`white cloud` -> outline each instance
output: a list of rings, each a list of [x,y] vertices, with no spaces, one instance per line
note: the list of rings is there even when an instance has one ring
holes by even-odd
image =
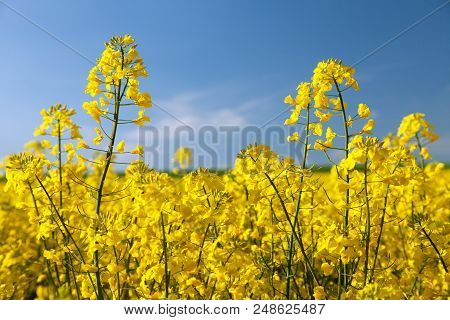
[[[234,140],[231,147],[223,137],[223,130],[218,131],[219,137],[217,142],[211,142],[207,136],[199,137],[199,131],[204,125],[218,128],[226,126],[242,128],[251,124],[245,115],[253,115],[267,105],[268,97],[260,97],[243,101],[234,105],[230,101],[220,99],[219,97],[229,97],[231,91],[224,89],[211,89],[180,93],[155,102],[162,108],[175,116],[172,117],[155,107],[148,111],[152,121],[149,125],[155,132],[146,132],[144,139],[139,140],[139,128],[133,127],[122,135],[128,145],[142,144],[145,146],[156,145],[153,155],[157,154],[156,158],[152,157],[152,152],[148,153],[149,157],[148,161],[156,167],[167,167],[167,158],[171,157],[178,145],[185,145],[193,148],[195,156],[205,155],[205,151],[199,143],[199,139],[218,152],[218,163],[207,162],[203,164],[194,162],[194,166],[201,165],[226,167],[231,165],[226,155],[231,153],[233,161],[236,154],[242,146]],[[176,128],[190,126],[193,131],[193,136],[188,139],[182,134],[175,134]]]
[[[227,125],[243,126],[248,123],[246,119],[242,114],[241,108],[248,108],[248,105],[251,105],[251,101],[245,101],[241,104],[233,108],[225,106],[221,103],[217,101],[217,96],[220,96],[216,91],[204,91],[188,92],[175,95],[169,98],[157,102],[160,107],[173,114],[176,118],[165,115],[160,124],[155,125],[161,127],[165,126],[174,127],[185,124],[195,129],[197,129],[204,125],[220,126]]]
[[[148,112],[151,116],[152,111],[156,109],[159,114],[157,121],[150,123],[151,126],[155,126],[159,130],[165,127],[169,127],[172,131],[181,126],[189,126],[196,132],[203,126],[211,126],[215,127],[224,126],[235,126],[242,127],[249,124],[247,119],[243,113],[257,107],[259,103],[264,103],[264,98],[247,100],[233,107],[227,107],[225,103],[218,102],[217,97],[221,95],[215,90],[201,90],[181,93],[174,95],[174,96],[155,102],[168,113],[173,114],[173,117],[154,108]],[[138,136],[138,128],[135,127],[124,133],[124,138],[131,142],[137,142]]]

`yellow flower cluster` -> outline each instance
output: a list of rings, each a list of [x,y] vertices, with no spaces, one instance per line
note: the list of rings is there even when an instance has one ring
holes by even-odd
[[[373,119],[359,125],[358,120],[370,118],[370,108],[360,103],[351,118],[352,107],[344,102],[344,88],[358,88],[353,69],[335,60],[319,62],[311,81],[298,85],[296,98],[289,96],[284,100],[293,110],[286,124],[300,128],[288,141],[303,145],[301,164],[280,156],[264,145],[250,145],[238,155],[233,168],[221,176],[203,168],[175,177],[152,169],[141,160],[130,162],[123,176],[114,171],[115,158],[127,153],[124,141],[116,141],[116,132],[123,121],[118,117],[124,97],[142,108],[149,106],[149,95],[139,92],[137,77],[147,75],[130,36],[112,38],[98,63],[89,74],[87,92],[93,95],[104,94],[100,101],[89,102],[83,106],[96,121],[110,120],[110,132],[104,125],[97,130],[98,149],[90,147],[83,141],[71,119],[73,111],[59,105],[42,112],[43,124],[38,130],[39,135],[48,132],[55,141],[43,140],[29,143],[25,152],[8,157],[5,164],[6,182],[0,203],[0,298],[5,299],[381,299],[448,299],[450,295],[449,257],[450,207],[449,175],[442,164],[426,162],[429,156],[425,146],[438,138],[421,113],[404,117],[397,134],[381,139],[372,136]],[[332,163],[330,173],[321,173],[308,165],[310,152],[324,153]],[[173,158],[185,170],[192,160],[191,149],[181,148]],[[322,128],[333,117],[342,118],[342,126]],[[328,154],[330,150],[343,154],[338,160]],[[143,148],[139,146],[129,153],[142,155]],[[85,154],[91,150],[96,152],[91,156]]]
[[[180,168],[184,170],[187,169],[192,162],[193,158],[192,151],[190,148],[184,147],[180,147],[175,153],[173,158],[173,162],[179,164]]]
[[[106,45],[106,47],[97,63],[90,71],[87,80],[86,92],[94,97],[100,94],[103,94],[99,99],[84,103],[83,107],[86,111],[96,122],[100,123],[101,118],[109,119],[109,113],[108,106],[117,109],[121,103],[124,105],[135,105],[139,107],[138,117],[132,121],[141,126],[150,120],[144,113],[146,108],[151,107],[151,97],[149,93],[140,91],[138,78],[148,76],[145,65],[136,48],[135,40],[129,35],[113,37]],[[127,103],[122,103],[126,99],[130,101]]]

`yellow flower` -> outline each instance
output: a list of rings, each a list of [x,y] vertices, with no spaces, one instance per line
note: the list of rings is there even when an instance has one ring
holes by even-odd
[[[121,66],[117,66],[116,69],[114,76],[116,80],[117,79],[120,80],[124,78],[126,72],[125,71]]]
[[[123,38],[123,42],[125,45],[129,45],[133,43],[135,40],[128,34],[126,34]]]
[[[289,95],[285,97],[284,102],[285,103],[293,106],[294,104],[295,106],[295,102],[291,95]]]
[[[103,106],[107,106],[109,105],[109,101],[106,99],[102,97],[99,98],[100,101],[100,105]]]
[[[329,141],[325,141],[318,139],[317,139],[314,144],[314,149],[317,150],[321,150],[323,151],[332,146],[332,145]]]
[[[314,289],[314,298],[317,300],[322,300],[326,299],[326,294],[324,288],[325,287],[320,286],[316,286]]]
[[[150,94],[146,92],[144,92],[139,94],[138,94],[136,99],[135,101],[136,105],[145,108],[150,108],[152,103]]]
[[[313,134],[319,136],[321,136],[323,133],[323,128],[321,123],[312,123],[309,125],[309,129],[312,130]]]
[[[133,120],[134,123],[140,126],[144,126],[145,124],[145,122],[149,122],[150,121],[149,117],[144,114],[145,110],[144,109],[140,109],[138,113],[138,118],[137,118]]]
[[[292,135],[287,137],[287,141],[291,142],[295,141],[299,141],[299,134],[298,132],[294,132]]]
[[[375,124],[375,120],[371,119],[369,119],[367,123],[366,123],[362,129],[362,133],[371,133],[371,132],[373,129]]]
[[[180,147],[176,152],[173,158],[174,162],[179,164],[182,169],[186,169],[192,162],[192,151],[190,148],[184,147]]]
[[[328,142],[329,140],[331,143],[336,136],[336,133],[333,131],[331,127],[328,127],[326,131],[326,138]]]
[[[314,112],[314,114],[318,117],[320,122],[325,122],[329,121],[331,117],[331,113],[330,112],[324,113],[323,113],[320,111],[316,109]]]
[[[100,123],[100,117],[103,113],[103,111],[98,107],[98,103],[95,99],[94,101],[88,102],[84,102],[83,105],[83,109],[87,110],[86,111],[96,122]]]
[[[346,158],[342,159],[339,165],[339,167],[347,171],[352,170],[354,169],[356,162],[350,157],[348,158]]]
[[[144,153],[143,147],[140,145],[136,146],[131,152],[131,154],[143,155]]]
[[[365,104],[360,103],[358,107],[358,115],[362,118],[367,118],[369,117],[371,113],[369,107]]]
[[[334,270],[332,266],[326,262],[324,262],[323,264],[322,262],[321,268],[325,276],[328,276],[332,274]]]
[[[422,147],[420,151],[421,156],[425,159],[431,159],[431,156],[427,147]]]
[[[293,125],[297,124],[298,120],[298,119],[300,115],[299,111],[295,110],[293,110],[290,117],[289,118],[285,120],[284,124],[287,125]]]
[[[125,143],[124,140],[121,140],[117,145],[116,150],[117,152],[122,153],[124,152]]]
[[[68,143],[64,145],[64,148],[67,153],[67,161],[70,162],[73,158],[75,154],[75,150],[73,145],[72,143]]]
[[[103,139],[102,131],[97,127],[93,128],[95,129],[97,136],[93,139],[93,143],[96,145],[100,144]]]
[[[85,140],[80,140],[77,144],[77,149],[90,149],[90,147],[83,141]]]
[[[51,144],[49,140],[45,139],[41,141],[41,145],[43,148],[47,148],[47,149],[51,148]]]

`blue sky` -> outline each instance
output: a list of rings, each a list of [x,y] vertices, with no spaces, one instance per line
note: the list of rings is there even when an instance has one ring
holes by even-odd
[[[104,1],[3,1],[92,60],[96,59],[103,49],[103,42],[113,35],[129,33],[136,38],[141,53],[149,69],[150,76],[141,86],[151,93],[156,103],[179,119],[197,129],[202,125],[263,125],[284,109],[283,98],[292,91],[300,81],[308,80],[317,61],[332,57],[339,58],[348,64],[352,64],[445,2],[434,0],[412,1],[133,1],[126,2]],[[450,4],[434,15],[357,66],[357,75],[361,88],[349,101],[368,103],[375,115],[377,135],[395,131],[403,115],[413,112],[424,112],[442,138],[432,149],[437,160],[450,161],[450,129],[448,125],[450,106]],[[20,151],[24,143],[33,138],[32,133],[40,121],[39,110],[60,102],[76,108],[79,112],[76,119],[90,136],[94,123],[81,109],[82,102],[90,98],[84,94],[87,73],[91,66],[88,62],[44,33],[0,3],[0,27],[2,31],[2,49],[0,55],[1,87],[0,113],[3,119],[0,129],[0,156]],[[160,129],[164,125],[175,127],[181,123],[154,107],[150,112],[153,125]],[[137,142],[136,129],[126,127],[121,135]],[[271,121],[271,125],[281,125],[285,116]]]

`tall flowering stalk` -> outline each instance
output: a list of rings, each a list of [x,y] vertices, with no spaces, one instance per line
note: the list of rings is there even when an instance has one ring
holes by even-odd
[[[426,169],[425,161],[432,158],[426,145],[437,140],[438,136],[434,131],[433,127],[429,122],[424,119],[424,114],[420,113],[416,113],[405,117],[402,121],[398,130],[399,143],[404,146],[409,146],[410,150],[417,151],[417,156],[420,160],[418,175],[418,179],[415,185],[412,189],[413,196],[411,200],[411,205],[412,209],[411,216],[411,225],[419,234],[433,249],[437,257],[445,272],[448,273],[448,267],[441,251],[431,236],[430,230],[433,225],[427,206],[423,204],[416,209],[416,206],[414,197],[415,189],[422,189],[419,194],[422,201],[427,198],[426,190],[425,186],[428,179],[429,174]]]
[[[310,109],[311,99],[311,92],[310,83],[301,83],[297,88],[297,94],[295,98],[289,95],[285,99],[285,103],[294,107],[290,117],[285,122],[286,125],[297,125],[302,110],[306,110],[306,123],[302,124],[300,123],[304,128],[304,141],[302,141],[298,132],[296,132],[287,138],[288,141],[293,142],[298,142],[303,144],[303,150],[300,170],[299,189],[295,208],[294,217],[289,242],[287,269],[286,284],[286,298],[290,300],[290,291],[291,279],[294,275],[292,273],[292,264],[294,245],[294,241],[297,225],[298,227],[300,249],[304,257],[307,268],[313,276],[315,281],[318,282],[312,263],[311,263],[305,250],[300,228],[299,219],[299,214],[301,209],[302,197],[305,188],[304,183],[305,175],[307,175],[307,160],[310,147],[309,143],[311,127]],[[310,284],[310,296],[313,297],[312,284]]]
[[[55,156],[57,160],[56,167],[58,186],[57,192],[59,196],[58,203],[58,208],[64,220],[63,207],[63,191],[64,189],[63,180],[67,178],[67,170],[63,166],[63,140],[78,140],[82,138],[79,132],[79,127],[73,122],[72,118],[76,113],[74,109],[61,104],[57,104],[47,109],[40,110],[43,121],[41,125],[34,132],[34,136],[54,137],[56,140],[56,144],[52,146],[51,141],[45,138],[40,144],[45,148],[51,149],[50,153]],[[71,255],[69,252],[64,252],[64,259],[65,277],[70,291],[71,288],[71,277],[73,276],[74,286],[79,297],[79,287],[77,282]],[[65,146],[67,154],[67,159],[70,163],[74,155],[73,145],[69,142]],[[31,193],[37,210],[34,192],[30,186]],[[70,241],[66,233],[64,241]],[[55,264],[55,270],[58,270],[57,266]],[[46,250],[48,250],[48,245],[46,244]]]
[[[315,142],[315,150],[322,150],[330,161],[336,165],[336,172],[338,177],[341,181],[340,188],[344,193],[344,201],[340,203],[339,207],[343,212],[343,221],[342,230],[344,238],[349,238],[350,234],[350,215],[354,201],[351,192],[351,175],[355,168],[357,161],[351,154],[351,148],[360,137],[365,134],[370,134],[375,122],[371,119],[361,128],[360,132],[350,133],[350,129],[356,120],[367,118],[370,116],[370,109],[364,104],[359,104],[358,109],[358,113],[352,117],[347,110],[347,103],[344,101],[343,92],[351,88],[355,90],[359,89],[358,83],[354,77],[355,70],[351,67],[344,65],[341,61],[330,59],[325,61],[320,62],[314,70],[312,81],[313,93],[315,106],[325,112],[317,110],[317,115],[322,122],[327,122],[332,116],[341,114],[342,122],[342,127],[344,143],[342,147],[333,145],[333,141],[337,134],[333,131],[331,127],[327,127],[326,140],[318,139]],[[351,283],[354,271],[356,270],[359,260],[352,261],[351,257],[352,251],[348,246],[344,246],[343,253],[339,259],[338,276],[338,291],[337,295],[339,299],[343,290],[346,291]],[[370,203],[366,201],[366,209],[368,213],[366,217],[366,253],[369,250],[368,245],[370,241]],[[335,150],[342,151],[344,156],[338,165],[330,157],[328,151]],[[322,127],[321,125],[316,129],[318,135],[322,135]],[[343,242],[353,241],[349,239]],[[335,88],[336,94],[332,93]],[[368,263],[368,257],[365,262]]]
[[[108,141],[106,150],[99,150],[88,146],[83,142],[79,147],[103,151],[104,155],[99,161],[100,176],[97,189],[95,212],[99,219],[102,219],[102,202],[104,195],[104,188],[110,167],[113,162],[113,155],[119,153],[124,153],[124,140],[116,144],[117,135],[119,125],[134,123],[142,127],[149,119],[144,113],[146,108],[151,107],[151,96],[146,92],[140,92],[138,78],[147,76],[146,68],[138,53],[134,39],[128,35],[114,37],[106,44],[106,48],[98,62],[89,72],[88,81],[86,92],[93,96],[102,95],[98,100],[83,103],[83,107],[90,116],[98,123],[99,127],[95,128],[97,136],[94,140],[94,144],[100,144],[106,135]],[[99,300],[104,298],[102,286],[99,255],[99,251],[94,251],[94,263],[97,269],[96,274],[98,296]],[[138,116],[133,120],[124,120],[120,118],[121,108],[132,105],[139,106]],[[102,125],[102,120],[110,123],[110,131],[108,134]],[[142,150],[138,148],[130,152],[140,154]]]

